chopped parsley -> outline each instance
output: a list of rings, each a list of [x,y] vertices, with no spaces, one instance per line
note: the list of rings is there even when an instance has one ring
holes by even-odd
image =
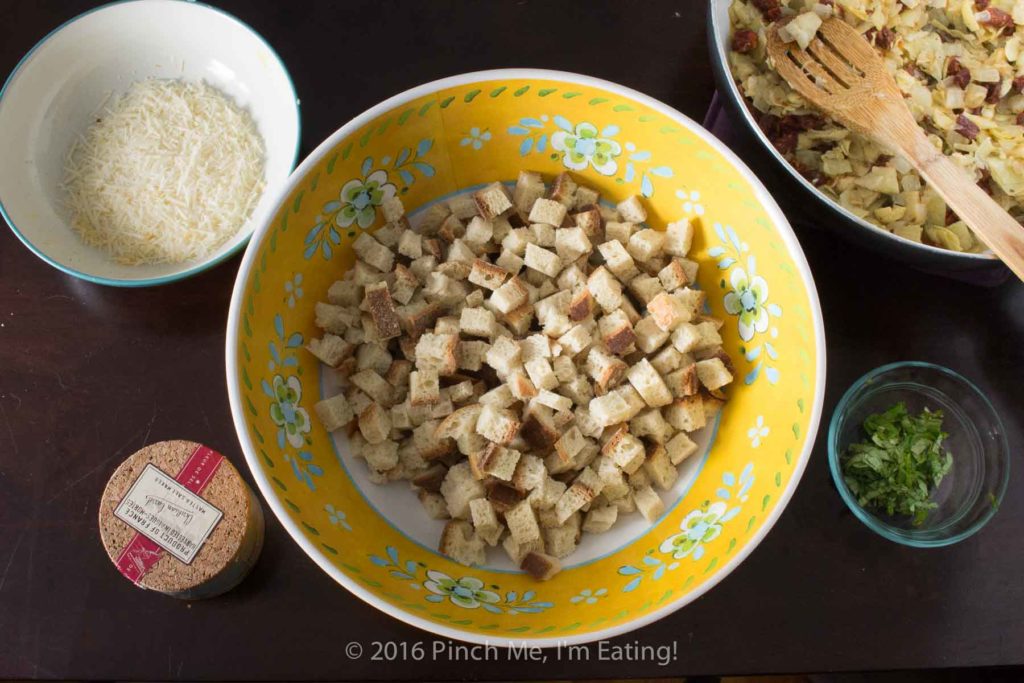
[[[873,414],[865,419],[863,426],[868,438],[863,442],[851,445],[841,459],[841,463],[845,482],[861,506],[892,515],[911,516],[915,526],[921,525],[936,503],[929,498],[952,466],[952,455],[941,446],[948,434],[942,431],[943,412],[926,409],[916,417],[908,414],[905,404],[901,402],[882,413]]]

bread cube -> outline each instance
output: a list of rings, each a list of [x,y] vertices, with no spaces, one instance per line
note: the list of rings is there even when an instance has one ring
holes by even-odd
[[[543,198],[539,198],[534,203],[530,211],[528,219],[532,223],[544,223],[554,226],[561,226],[567,214],[567,210],[564,205],[554,200]]]
[[[567,263],[574,261],[580,257],[591,253],[593,246],[582,228],[563,228],[556,231],[555,236],[555,249],[562,262]]]
[[[598,347],[592,347],[588,353],[586,364],[587,372],[596,383],[600,391],[607,391],[616,386],[624,377],[628,367],[622,360],[608,353],[605,349]]]
[[[506,408],[513,404],[516,400],[507,384],[503,384],[492,389],[480,396],[479,401],[482,404],[487,404],[495,406],[497,408]]]
[[[694,234],[694,227],[689,219],[684,219],[667,225],[666,232],[666,237],[664,245],[665,252],[671,255],[681,257],[687,256],[690,250]]]
[[[594,420],[603,427],[629,420],[630,406],[622,396],[613,392],[593,398],[588,405],[588,412]]]
[[[412,405],[431,405],[440,401],[439,377],[436,368],[427,367],[410,373],[409,382],[409,400]]]
[[[322,338],[312,338],[305,348],[325,364],[331,367],[336,367],[347,357],[351,355],[354,346],[335,334],[325,333]]]
[[[559,523],[565,523],[570,516],[591,502],[602,490],[604,483],[598,475],[588,467],[583,469],[571,485],[559,499],[555,506],[556,515]]]
[[[703,428],[706,423],[706,417],[703,402],[700,396],[696,395],[677,399],[664,409],[663,414],[665,418],[672,426],[681,431],[690,432]]]
[[[483,564],[486,558],[485,554],[484,541],[474,533],[469,522],[462,520],[452,520],[447,523],[443,531],[439,545],[439,551],[453,560],[466,566]]]
[[[625,247],[632,235],[641,228],[638,224],[631,222],[621,222],[617,219],[615,220],[605,220],[604,227],[605,236],[606,240],[613,240],[617,241]]]
[[[526,266],[549,277],[556,277],[561,270],[561,259],[554,253],[534,244],[527,244],[525,252],[525,257],[524,261]]]
[[[522,257],[516,254],[512,251],[507,249],[503,249],[498,257],[495,261],[495,265],[503,269],[510,275],[516,275],[524,267],[525,263]],[[525,246],[524,251],[525,254]]]
[[[562,351],[570,356],[575,356],[587,348],[593,342],[590,330],[587,326],[578,323],[557,339],[561,347]]]
[[[492,405],[484,404],[476,424],[476,431],[490,441],[504,445],[510,443],[519,431],[520,423],[511,411],[497,408]]]
[[[547,472],[541,459],[531,454],[522,454],[517,463],[511,482],[516,489],[523,492],[530,491],[544,485],[544,482],[547,477]]]
[[[650,408],[642,411],[631,419],[629,423],[629,429],[631,433],[640,438],[646,438],[650,441],[657,443],[665,443],[675,430],[671,426],[664,418],[660,410],[656,408]]]
[[[617,520],[618,514],[618,508],[612,505],[607,505],[590,509],[585,516],[582,526],[582,530],[591,533],[603,533],[612,527]]]
[[[641,396],[648,405],[655,408],[667,405],[672,402],[672,395],[662,378],[645,357],[628,369],[626,375],[627,379]]]
[[[394,255],[392,251],[385,246],[381,244],[368,233],[364,232],[359,235],[353,243],[353,249],[358,257],[364,262],[385,273],[392,270],[394,263]]]
[[[568,173],[564,172],[557,175],[552,184],[550,198],[562,204],[568,208],[572,208],[575,203],[577,188],[577,184]]]
[[[571,520],[579,516],[578,514],[573,517],[564,526],[541,529],[547,555],[556,558],[564,558],[570,555],[575,551],[581,534],[578,521],[574,526]]]
[[[427,514],[432,519],[450,519],[444,497],[437,493],[425,490],[420,490],[417,495]]]
[[[348,307],[356,306],[362,301],[362,286],[352,281],[346,280],[339,280],[331,284],[327,292],[328,303],[332,305]]]
[[[683,461],[698,450],[697,444],[684,432],[677,432],[665,445],[669,460],[673,466],[679,466]]]
[[[572,407],[572,400],[548,390],[540,390],[537,394],[534,400],[539,404],[550,408],[558,412],[570,410]]]
[[[344,395],[339,395],[323,400],[315,404],[314,410],[325,430],[334,431],[350,423],[356,417],[354,412]]]
[[[523,500],[505,513],[505,520],[512,538],[520,545],[529,543],[542,537],[534,510],[527,501]]]
[[[529,574],[535,579],[542,581],[548,580],[561,571],[561,564],[558,559],[544,553],[535,551],[530,551],[525,554],[520,565],[521,569]]]
[[[512,277],[509,281],[497,288],[491,295],[489,300],[493,307],[502,313],[506,314],[515,309],[527,303],[529,298],[529,292],[523,282],[517,277]]]
[[[591,207],[572,215],[576,226],[582,230],[592,244],[596,241],[601,241],[604,236],[604,222],[600,210],[596,207]]]
[[[647,218],[647,214],[646,210],[638,196],[633,195],[619,203],[616,207],[623,220],[634,223],[643,223]]]
[[[660,497],[649,484],[634,491],[633,498],[637,508],[648,522],[654,523],[663,514],[665,509],[664,504]]]
[[[390,412],[377,403],[371,403],[358,414],[358,428],[363,438],[371,445],[381,443],[387,439],[391,430]]]
[[[604,445],[601,450],[602,454],[627,474],[632,474],[638,470],[644,462],[646,454],[642,443],[623,426],[616,430],[612,436]]]
[[[551,448],[562,434],[555,426],[552,414],[549,408],[538,405],[532,405],[525,415],[520,434],[524,441],[536,452],[544,452]]]
[[[681,259],[673,258],[666,266],[659,271],[658,277],[665,290],[670,292],[693,283],[684,267]]]
[[[655,444],[649,451],[643,467],[654,486],[663,491],[670,490],[678,477],[678,472],[675,466],[671,461],[666,447],[660,444]]]
[[[524,365],[529,378],[538,389],[555,389],[558,385],[558,381],[548,359],[542,357],[538,357],[527,361]]]
[[[315,315],[315,325],[321,329],[339,336],[344,336],[349,329],[360,326],[360,318],[357,310],[347,307],[343,307],[321,302],[317,302],[314,307]]]
[[[489,338],[493,336],[497,322],[493,313],[483,308],[473,308],[467,307],[462,309],[459,321],[459,327],[462,333],[466,335]]]
[[[474,193],[473,198],[477,210],[482,217],[489,220],[494,219],[512,208],[512,202],[504,186],[499,182],[495,182]]]
[[[636,262],[647,262],[661,255],[663,250],[665,239],[665,233],[650,229],[642,229],[631,236],[626,247],[630,255]]]
[[[534,245],[542,247],[555,247],[555,227],[544,223],[534,223],[529,226],[530,231],[534,237]]]
[[[521,361],[521,348],[519,343],[507,337],[498,337],[485,355],[485,359],[488,365],[495,369],[500,375],[506,375],[518,366]]]
[[[603,311],[610,312],[619,308],[623,300],[622,295],[622,288],[619,282],[605,266],[599,266],[588,276],[587,287]]]
[[[636,339],[633,327],[626,314],[621,310],[615,310],[601,317],[598,321],[598,326],[603,340],[609,351],[620,356],[630,351]]]
[[[701,351],[707,349],[711,349],[722,345],[722,339],[718,331],[717,325],[711,322],[701,322],[696,325],[696,329],[699,339],[693,351]]]
[[[468,462],[461,462],[449,468],[440,489],[440,493],[445,499],[449,514],[452,518],[461,519],[468,519],[470,512],[470,502],[475,499],[484,498],[486,494],[484,486],[474,477]]]
[[[588,408],[581,405],[576,407],[574,411],[575,419],[574,421],[576,425],[585,436],[593,438],[599,437],[605,425],[593,418]],[[589,405],[589,399],[585,403]]]
[[[611,240],[601,244],[597,248],[604,260],[608,269],[622,282],[628,282],[637,276],[639,272],[632,258],[622,243],[616,240]]]
[[[695,362],[687,366],[674,371],[664,376],[664,380],[675,398],[681,398],[696,394],[699,388],[698,382],[697,368]]]
[[[689,323],[680,323],[672,333],[671,338],[672,343],[676,350],[682,353],[689,353],[698,349],[702,343],[702,336],[696,325]]]
[[[411,230],[406,230],[400,235],[398,243],[398,253],[411,259],[419,259],[423,254],[422,239],[421,235]]]
[[[539,174],[527,171],[520,171],[513,193],[513,200],[516,210],[523,215],[527,215],[537,200],[544,196],[545,189],[544,182]]]

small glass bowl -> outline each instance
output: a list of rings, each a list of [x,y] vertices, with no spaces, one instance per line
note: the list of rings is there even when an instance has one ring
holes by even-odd
[[[877,367],[856,381],[840,400],[832,416],[828,437],[829,463],[834,481],[844,501],[856,516],[875,532],[892,541],[914,547],[940,547],[961,541],[981,529],[997,511],[1007,487],[1009,476],[1009,451],[1004,427],[990,402],[975,385],[951,370],[925,362],[903,362]],[[910,414],[917,415],[925,408],[944,411],[943,430],[949,434],[942,446],[952,454],[953,466],[931,497],[937,504],[920,526],[914,526],[912,518],[891,516],[861,507],[843,479],[840,458],[850,445],[865,440],[863,422],[870,414],[883,412],[900,401],[904,402]]]

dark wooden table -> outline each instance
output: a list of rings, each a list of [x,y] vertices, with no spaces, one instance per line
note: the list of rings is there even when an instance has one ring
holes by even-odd
[[[241,465],[223,378],[224,328],[237,257],[200,277],[166,287],[137,291],[99,287],[64,276],[27,252],[8,230],[0,230],[0,677],[207,679],[643,677],[707,673],[851,670],[1024,664],[1024,496],[1017,471],[1001,510],[984,531],[954,548],[913,551],[879,539],[848,514],[830,482],[822,433],[801,486],[775,530],[741,567],[698,602],[618,642],[679,643],[679,659],[664,668],[654,663],[510,664],[504,659],[482,663],[350,661],[343,650],[351,640],[369,648],[374,641],[430,641],[430,637],[358,601],[321,572],[271,518],[263,557],[242,587],[220,599],[190,605],[135,589],[117,575],[100,546],[95,517],[104,480],[122,458],[149,441],[187,437],[215,446]],[[537,66],[581,72],[632,86],[700,120],[714,92],[705,43],[703,3],[691,0],[597,3],[512,0],[497,2],[285,2],[232,0],[222,5],[256,28],[278,50],[293,74],[303,109],[304,153],[355,114],[394,93],[441,76],[496,66]],[[802,215],[790,187],[749,142],[737,146],[793,218],[818,283],[828,336],[828,384],[824,418],[850,383],[866,370],[893,360],[922,359],[953,367],[987,391],[1007,424],[1012,448],[1021,448],[1024,405],[1024,286],[1014,282],[986,290],[922,274],[857,249],[812,226],[828,216]],[[0,70],[6,72],[48,30],[90,6],[84,1],[9,0],[0,5]]]

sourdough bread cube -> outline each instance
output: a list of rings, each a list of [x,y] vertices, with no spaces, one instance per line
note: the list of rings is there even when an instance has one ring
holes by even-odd
[[[494,314],[490,311],[483,308],[473,308],[467,307],[462,309],[459,321],[459,328],[463,334],[468,335],[489,338],[493,336],[497,322]]]
[[[643,223],[647,218],[647,214],[646,210],[638,196],[634,195],[618,203],[616,207],[623,220],[635,223]]]
[[[657,443],[649,451],[643,467],[654,486],[663,491],[668,491],[674,484],[679,476],[675,465],[671,461],[666,446]]]
[[[628,369],[626,375],[627,379],[640,395],[646,404],[654,408],[665,406],[672,402],[672,395],[662,378],[645,357]]]
[[[456,354],[459,343],[458,335],[450,333],[423,333],[415,345],[415,361],[418,368],[435,368],[440,376],[454,375],[458,367],[458,360]]]
[[[450,518],[444,498],[438,493],[425,490],[420,490],[417,495],[427,514],[432,519],[436,519],[441,520]]]
[[[544,223],[554,226],[561,226],[567,214],[567,210],[564,205],[554,200],[543,198],[538,198],[534,203],[530,211],[528,219],[532,223]]]
[[[504,445],[510,443],[519,431],[520,423],[511,411],[498,408],[492,405],[484,404],[476,424],[476,431],[490,441]]]
[[[678,399],[664,409],[663,414],[665,418],[672,426],[681,431],[690,432],[703,428],[706,423],[706,416],[702,399],[698,394]]]
[[[406,230],[400,235],[398,245],[398,253],[409,258],[414,260],[423,256],[423,252],[422,239],[421,235],[411,230]]]
[[[534,236],[534,244],[541,247],[554,247],[556,243],[555,227],[544,223],[534,223],[529,226],[530,231]]]
[[[664,418],[660,410],[656,408],[651,408],[641,412],[630,420],[629,425],[630,432],[640,438],[646,438],[655,443],[665,443],[675,431],[672,427]]]
[[[660,329],[670,333],[684,323],[688,323],[693,318],[693,311],[678,296],[663,292],[648,303],[648,312]]]
[[[427,368],[411,372],[409,379],[410,383],[409,400],[411,405],[433,405],[441,400],[438,374],[436,368]]]
[[[689,323],[680,323],[672,333],[671,340],[674,347],[679,353],[690,353],[698,349],[702,343],[702,336],[696,325]]]
[[[644,274],[640,274],[628,282],[628,289],[640,302],[646,306],[657,296],[665,291],[660,280],[656,277]]]
[[[632,325],[626,313],[620,309],[606,314],[598,320],[598,327],[604,343],[613,354],[622,355],[629,352],[636,340],[636,336]]]
[[[687,366],[674,371],[664,376],[665,381],[674,397],[679,398],[695,395],[699,388],[697,369],[695,362]]]
[[[529,291],[521,280],[517,277],[513,276],[510,280],[493,291],[489,299],[491,305],[503,314],[507,314],[511,311],[527,303],[529,299]]]
[[[589,533],[602,533],[608,530],[616,523],[618,515],[618,508],[613,505],[606,505],[601,507],[591,508],[586,515],[582,525],[582,530]]]
[[[490,546],[495,546],[499,541],[505,529],[498,519],[492,503],[483,498],[470,501],[470,516],[476,535],[482,539]]]
[[[361,434],[369,445],[381,443],[387,439],[392,427],[390,417],[390,412],[377,403],[371,403],[358,414],[358,427]]]
[[[317,301],[314,308],[315,312],[315,325],[321,329],[336,335],[344,336],[348,329],[361,326],[360,317],[358,311],[350,307],[342,307]]]
[[[648,522],[654,523],[664,512],[664,504],[660,497],[649,484],[633,491],[633,499],[637,508]]]
[[[614,240],[620,242],[623,246],[627,245],[630,237],[641,228],[638,224],[631,222],[620,222],[620,219],[605,219],[604,228],[606,240]]]
[[[505,520],[512,538],[520,545],[527,544],[541,538],[540,528],[534,511],[527,500],[523,500],[505,513]]]
[[[694,227],[689,219],[684,219],[667,225],[666,232],[666,238],[664,246],[665,252],[673,256],[683,257],[687,256],[690,250],[694,234]]]
[[[506,383],[509,388],[513,397],[517,400],[524,401],[528,400],[538,395],[538,390],[536,386],[529,378],[522,369],[518,368],[507,374]]]
[[[563,228],[556,231],[555,236],[555,249],[562,262],[569,263],[592,252],[593,246],[582,228],[577,227],[573,228]]]
[[[603,427],[622,422],[628,420],[631,407],[621,395],[613,392],[593,398],[588,405],[588,410],[592,418]]]
[[[684,460],[697,451],[698,447],[696,443],[684,432],[677,432],[665,445],[668,455],[669,460],[673,466],[679,466]]]
[[[556,277],[561,270],[561,259],[554,253],[534,244],[527,244],[525,252],[525,257],[524,262],[527,267],[548,277]]]
[[[607,267],[621,282],[628,282],[639,275],[639,271],[630,255],[622,243],[616,240],[611,240],[601,244],[597,247],[599,252],[604,259]]]
[[[520,566],[521,569],[529,574],[535,579],[541,581],[545,581],[550,579],[562,570],[561,562],[556,558],[542,552],[534,551],[530,551],[524,556]]]
[[[327,292],[328,302],[333,305],[349,307],[356,306],[361,302],[363,297],[362,286],[352,281],[344,280],[334,281]]]
[[[665,290],[670,292],[693,283],[693,282],[688,276],[687,271],[684,267],[680,258],[673,258],[666,266],[659,271],[658,277]]]
[[[543,196],[545,192],[544,182],[538,173],[526,171],[520,171],[513,193],[513,200],[516,210],[521,214],[525,215],[529,213],[535,202]]]
[[[486,392],[479,398],[479,402],[484,405],[491,405],[497,408],[507,408],[517,401],[516,400],[507,384],[502,384]]]
[[[393,269],[394,261],[394,255],[392,251],[372,237],[369,233],[363,232],[353,243],[353,249],[358,257],[367,264],[385,273],[389,272]]]
[[[544,485],[547,473],[543,460],[531,454],[522,454],[517,463],[511,482],[512,486],[522,492],[531,491]]]
[[[559,499],[555,506],[556,515],[559,523],[564,523],[576,512],[591,502],[600,494],[604,484],[600,477],[588,467],[583,469],[571,485]]]
[[[347,357],[351,355],[354,346],[337,335],[327,333],[321,338],[312,338],[305,348],[325,364],[331,367],[336,367]]]
[[[642,443],[630,433],[626,426],[617,429],[613,435],[604,445],[601,452],[606,457],[626,474],[633,474],[640,468],[646,458],[646,454]]]
[[[470,502],[475,499],[484,498],[486,494],[485,487],[474,477],[468,462],[459,462],[448,469],[444,480],[440,488],[440,493],[445,499],[449,514],[452,518],[461,519],[468,519],[470,514]]]
[[[469,282],[492,291],[501,286],[509,275],[507,271],[500,267],[481,259],[475,259],[472,268],[468,277]]]
[[[665,235],[663,232],[651,229],[642,229],[631,236],[627,245],[627,250],[634,260],[640,262],[646,262],[656,258],[662,254],[665,240]]]
[[[521,565],[527,556],[533,553],[543,552],[543,538],[538,538],[526,544],[518,544],[511,535],[506,535],[502,541],[502,546],[509,558],[517,567]]]
[[[558,343],[561,345],[562,351],[570,356],[575,356],[589,347],[593,340],[590,330],[587,326],[580,324],[572,326],[568,331],[558,338]]]
[[[498,181],[476,192],[473,196],[477,210],[482,217],[489,220],[496,218],[514,207],[505,187]]]
[[[734,377],[720,358],[715,357],[705,360],[698,361],[695,365],[696,367],[696,372],[701,384],[710,390],[716,390],[732,382]]]
[[[382,377],[375,371],[371,369],[368,369],[357,372],[350,376],[349,380],[352,384],[360,389],[374,401],[388,407],[393,404],[394,388]]]
[[[623,300],[621,284],[605,266],[599,266],[588,276],[587,287],[603,311],[610,312],[619,308]]]
[[[509,274],[514,276],[521,271],[525,264],[523,259],[512,251],[507,249],[503,249],[495,261],[496,265],[504,270]]]
[[[538,357],[527,361],[524,365],[526,371],[533,384],[539,389],[555,389],[558,385],[558,381],[548,359],[543,357]]]
[[[550,198],[564,205],[567,209],[573,207],[575,203],[575,197],[577,190],[577,184],[568,173],[564,172],[557,175],[552,184]]]
[[[318,402],[313,408],[325,430],[334,431],[350,423],[355,417],[355,413],[344,395],[341,394]]]
[[[473,532],[471,524],[464,520],[451,520],[446,525],[442,533],[439,547],[439,551],[453,560],[466,566],[483,564],[486,559],[484,541]]]
[[[548,390],[540,390],[534,399],[538,404],[543,405],[559,412],[570,410],[572,406],[572,401],[568,398],[560,395]]]

